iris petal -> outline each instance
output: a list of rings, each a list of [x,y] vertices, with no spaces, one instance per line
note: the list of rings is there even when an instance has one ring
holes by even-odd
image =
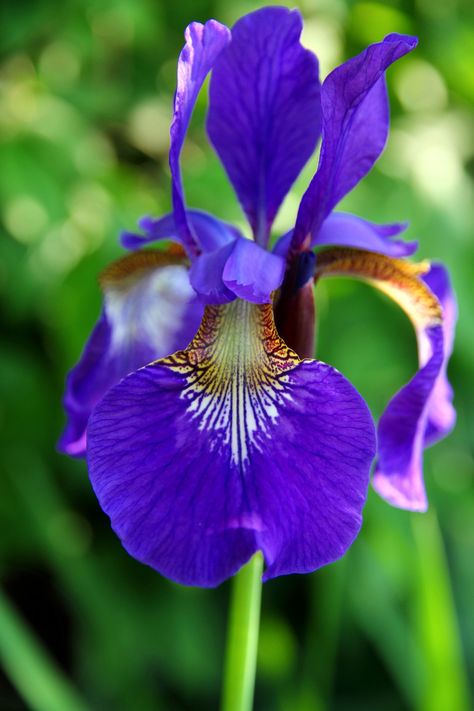
[[[209,20],[205,25],[195,22],[190,24],[185,31],[185,37],[186,43],[179,57],[173,119],[170,130],[170,144],[169,161],[172,179],[172,196],[174,216],[177,230],[184,247],[188,250],[190,256],[194,256],[198,251],[194,235],[187,218],[179,163],[180,155],[194,106],[203,83],[207,75],[212,68],[218,56],[230,40],[230,32],[227,27],[213,20]]]
[[[84,457],[86,450],[86,429],[89,416],[94,405],[98,402],[108,389],[120,379],[120,375],[115,375],[109,359],[106,355],[110,349],[111,337],[111,328],[107,317],[103,310],[86,344],[79,361],[67,376],[63,405],[67,415],[67,422],[63,433],[58,443],[58,450],[73,457]]]
[[[223,272],[227,261],[234,248],[234,244],[230,243],[218,248],[212,251],[199,255],[194,261],[191,267],[189,276],[191,285],[204,303],[213,304],[221,304],[226,303],[235,299],[235,295],[225,284],[223,280]]]
[[[374,489],[390,503],[397,507],[424,512],[428,507],[422,471],[422,463],[424,440],[428,414],[428,404],[443,364],[443,335],[441,326],[426,328],[423,334],[424,354],[421,360],[423,364],[413,378],[393,397],[379,421],[378,430],[378,460],[373,482]]]
[[[391,34],[381,42],[370,46],[363,52],[335,69],[323,82],[321,94],[323,125],[322,132],[322,143],[318,169],[302,199],[297,218],[293,242],[294,248],[299,248],[310,234],[315,237],[324,220],[339,201],[367,174],[382,151],[387,138],[389,114],[384,72],[395,61],[413,49],[417,42],[416,38],[404,35]]]
[[[456,422],[456,413],[452,404],[453,390],[447,378],[447,367],[453,348],[454,339],[457,316],[457,305],[447,269],[442,264],[434,263],[427,274],[423,276],[423,280],[440,302],[443,312],[444,352],[444,361],[429,402],[427,427],[425,433],[425,441],[426,445],[432,444],[444,437],[450,432]]]
[[[226,303],[238,297],[246,299],[254,303],[270,303],[272,294],[280,285],[284,277],[285,261],[281,256],[268,252],[254,242],[240,237],[232,243],[227,244],[213,251],[198,256],[193,263],[190,270],[190,278],[191,284],[204,303],[219,304]]]
[[[190,286],[187,271],[182,257],[163,252],[136,252],[114,263],[103,274],[104,304],[101,315],[87,343],[79,361],[69,374],[67,379],[64,404],[68,419],[65,430],[58,444],[59,450],[72,456],[84,456],[86,448],[86,426],[91,411],[109,389],[127,374],[155,359],[165,356],[190,342],[199,323],[203,310]]]
[[[418,344],[420,369],[411,381],[401,389],[389,403],[379,423],[379,460],[374,477],[374,487],[380,495],[396,506],[412,510],[423,511],[427,509],[427,501],[422,474],[422,450],[447,435],[455,424],[456,415],[452,402],[452,389],[446,377],[447,366],[452,349],[457,310],[447,271],[442,265],[436,264],[422,277],[442,309],[443,319],[442,326],[430,326],[428,322],[419,316],[419,309],[415,306],[409,314],[414,322]]]
[[[241,235],[238,229],[228,223],[222,221],[210,214],[199,210],[186,210],[187,220],[191,225],[200,250],[205,252],[213,250],[235,239]],[[126,231],[122,232],[120,239],[122,246],[127,249],[135,250],[164,239],[170,239],[180,242],[180,237],[173,212],[160,218],[144,217],[139,220],[139,227],[146,233],[142,235]]]
[[[317,58],[299,43],[303,22],[299,13],[282,7],[268,7],[249,14],[238,21],[232,29],[232,40],[219,57],[213,70],[210,88],[210,104],[207,128],[210,138],[224,164],[253,230],[256,241],[265,246],[271,224],[284,197],[315,148],[320,132],[321,121],[320,90]]]
[[[418,247],[418,242],[404,242],[400,240],[392,239],[406,229],[407,223],[399,223],[380,225],[351,214],[339,212],[334,212],[326,218],[312,243],[314,247],[329,245],[353,247],[383,254],[395,257],[408,256],[414,253]]]
[[[285,268],[284,258],[266,251],[250,240],[241,239],[236,241],[234,248],[226,262],[223,272],[223,280],[225,284],[238,297],[256,303],[271,303],[272,293],[282,284]]]
[[[455,316],[455,307],[446,272],[440,266],[434,267],[431,279],[429,263],[413,264],[400,260],[351,249],[333,249],[318,255],[317,270],[320,274],[345,274],[367,280],[396,301],[405,311],[414,325],[417,336],[420,366],[416,374],[390,401],[380,419],[378,427],[378,460],[373,482],[374,487],[379,494],[393,505],[412,510],[425,511],[427,504],[422,469],[423,450],[426,445],[447,433],[455,421],[451,403],[451,390],[446,380],[446,366],[451,351]],[[440,303],[434,294],[437,290],[444,302]]]
[[[333,368],[315,361],[301,362],[275,332],[271,305],[258,306],[238,299],[227,306],[207,307],[199,333],[188,349],[133,373],[110,391],[94,411],[90,421],[88,455],[89,469],[94,490],[128,552],[173,580],[189,585],[214,586],[237,571],[257,550],[262,550],[267,564],[265,579],[293,572],[309,572],[342,556],[359,531],[375,444],[372,421],[366,405],[351,385]]]
[[[418,249],[418,242],[406,242],[392,238],[406,229],[408,223],[377,224],[352,214],[340,212],[333,212],[325,220],[319,230],[315,232],[311,245],[315,248],[329,246],[352,247],[395,257],[410,256]],[[277,240],[272,251],[277,254],[286,258],[291,245],[294,231],[292,229]]]

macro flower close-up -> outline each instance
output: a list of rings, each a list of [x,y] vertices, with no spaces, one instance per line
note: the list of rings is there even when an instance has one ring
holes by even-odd
[[[474,460],[473,419],[474,109],[472,0],[403,3],[393,0],[280,0],[264,5],[255,0],[67,2],[6,0],[0,31],[0,289],[3,333],[0,343],[0,522],[0,709],[43,711],[353,711],[468,711],[472,708],[474,656]]]
[[[59,447],[74,456],[86,454],[92,485],[119,538],[132,555],[173,580],[188,585],[215,586],[233,574],[259,550],[263,553],[266,579],[285,574],[310,572],[342,556],[360,531],[372,460],[378,458],[373,483],[380,495],[398,507],[426,510],[422,465],[424,447],[449,432],[455,419],[445,373],[454,327],[454,299],[444,267],[405,260],[417,247],[398,238],[405,224],[380,225],[333,209],[371,168],[386,144],[389,118],[385,70],[417,46],[415,37],[393,33],[332,71],[320,85],[317,57],[299,43],[303,20],[298,12],[270,6],[241,18],[231,30],[216,21],[190,24],[186,31],[186,44],[179,57],[169,158],[171,172],[173,213],[157,219],[145,217],[140,224],[144,234],[123,233],[122,244],[132,252],[107,268],[101,276],[105,307],[79,363],[69,376],[65,401],[69,421]],[[390,400],[375,432],[370,412],[361,395],[336,368],[313,359],[314,323],[313,282],[336,273],[366,280],[392,297],[406,311],[416,329],[420,356],[420,371]],[[207,132],[250,224],[247,234],[205,212],[187,207],[180,171],[181,152],[197,95],[210,72]],[[270,243],[271,227],[280,205],[320,140],[319,166],[301,200],[293,230]],[[167,250],[143,249],[165,238],[175,241]]]

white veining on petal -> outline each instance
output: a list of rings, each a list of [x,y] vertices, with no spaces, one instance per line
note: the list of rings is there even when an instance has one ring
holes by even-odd
[[[275,329],[271,304],[257,305],[239,299],[230,304],[207,307],[200,330],[189,348],[170,357],[165,362],[186,376],[187,383],[181,396],[189,401],[187,411],[193,419],[198,419],[198,430],[213,432],[209,440],[211,452],[217,447],[230,449],[232,463],[244,471],[248,465],[252,448],[262,450],[271,425],[275,424],[281,408],[291,399],[285,385],[289,380],[288,372],[300,362],[298,357],[279,337]]]

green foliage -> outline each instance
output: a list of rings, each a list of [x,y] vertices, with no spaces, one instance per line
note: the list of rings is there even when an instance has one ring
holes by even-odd
[[[220,685],[229,585],[214,591],[182,589],[126,556],[95,501],[83,462],[69,461],[53,449],[63,422],[60,399],[65,374],[77,358],[100,308],[96,274],[120,252],[116,235],[146,213],[159,214],[169,207],[167,145],[176,60],[186,23],[214,17],[228,23],[260,5],[252,0],[198,0],[173,3],[158,0],[8,1],[3,3],[0,79],[0,192],[1,200],[0,285],[5,333],[0,346],[0,423],[2,430],[0,497],[0,568],[2,589],[0,647],[6,675],[0,678],[1,708],[85,708],[120,711],[216,708]],[[466,669],[474,669],[474,616],[472,612],[474,524],[472,356],[474,345],[472,294],[474,256],[473,177],[474,155],[474,20],[471,2],[320,0],[294,0],[306,16],[304,43],[319,54],[323,73],[389,31],[409,31],[420,35],[420,48],[389,71],[393,122],[387,151],[367,179],[347,198],[343,207],[377,221],[410,220],[409,237],[421,240],[421,256],[444,260],[451,269],[460,304],[458,336],[450,370],[459,418],[454,434],[426,454],[426,479],[432,511],[427,518],[392,509],[370,491],[363,533],[344,560],[318,573],[274,581],[265,586],[255,708],[267,710],[415,708],[424,711],[469,709]],[[357,283],[335,279],[318,287],[318,356],[339,368],[365,396],[376,415],[416,366],[415,341],[406,319],[383,298]],[[184,153],[184,178],[189,203],[243,225],[243,216],[204,134],[205,98],[201,96]],[[313,159],[282,208],[274,232],[280,233],[291,225],[299,196],[316,165]]]

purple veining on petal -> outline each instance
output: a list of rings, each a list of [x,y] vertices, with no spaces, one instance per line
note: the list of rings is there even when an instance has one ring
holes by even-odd
[[[334,212],[327,217],[312,242],[313,247],[334,245],[360,248],[394,257],[409,256],[415,252],[418,246],[418,242],[407,242],[391,239],[406,229],[408,223],[399,223],[380,225],[351,214],[339,212]]]
[[[267,251],[254,242],[244,239],[236,240],[234,248],[226,262],[223,272],[223,283],[238,297],[256,303],[270,303],[272,299],[272,294],[282,283],[285,270],[285,262],[283,258]]]
[[[68,418],[65,430],[58,444],[59,450],[72,456],[84,456],[86,447],[86,426],[91,411],[109,389],[130,372],[187,345],[193,337],[202,315],[203,308],[196,298],[189,284],[187,270],[183,266],[169,265],[145,273],[138,277],[135,283],[105,289],[103,311],[86,345],[79,361],[67,377],[64,405]]]
[[[280,423],[266,451],[262,449],[256,453],[255,468],[261,475],[256,484],[256,497],[264,503],[266,528],[257,536],[267,563],[264,580],[281,575],[310,572],[341,557],[357,536],[362,522],[362,510],[365,503],[367,481],[375,448],[375,441],[370,413],[364,401],[351,384],[339,373],[328,365],[315,361],[306,361],[289,374],[291,403],[282,414]]]
[[[206,252],[211,251],[241,236],[239,230],[234,226],[219,219],[208,213],[197,210],[186,210],[188,221],[191,225],[199,247],[201,251]],[[173,213],[169,213],[160,218],[144,217],[139,220],[139,227],[146,233],[142,235],[125,231],[121,233],[120,240],[123,247],[130,250],[134,250],[163,239],[171,239],[179,242],[180,238]]]
[[[444,362],[429,401],[427,426],[425,432],[425,446],[433,444],[448,434],[454,426],[456,421],[456,413],[452,403],[453,397],[453,390],[447,378],[447,367],[453,348],[456,322],[457,318],[457,305],[455,295],[451,285],[448,272],[442,264],[434,263],[428,273],[422,277],[424,281],[440,302],[443,312],[444,354]]]
[[[170,144],[169,161],[172,179],[172,198],[174,215],[177,231],[183,245],[191,256],[195,256],[198,250],[192,230],[187,218],[179,163],[180,155],[194,106],[203,83],[207,75],[212,68],[218,56],[230,40],[230,32],[227,27],[213,20],[209,20],[205,25],[195,22],[191,23],[186,29],[185,34],[186,43],[179,57],[177,75],[177,85],[174,104],[174,112],[170,132]]]
[[[363,52],[335,69],[324,81],[321,90],[322,114],[323,123],[321,152],[318,169],[300,204],[292,246],[299,249],[309,234],[316,235],[324,220],[335,206],[360,180],[369,171],[384,148],[388,132],[389,115],[384,73],[388,66],[414,48],[417,42],[416,38],[404,35],[391,34],[381,42],[370,46]]]
[[[210,88],[210,104],[207,128],[210,138],[224,164],[259,244],[265,246],[271,224],[283,199],[315,148],[320,132],[321,119],[320,90],[317,59],[311,52],[303,48],[299,41],[302,28],[302,20],[299,12],[280,7],[267,7],[247,15],[239,20],[232,29],[232,41],[221,54],[213,70]]]
[[[375,447],[373,425],[367,406],[353,387],[332,367],[311,360],[300,363],[272,330],[271,305],[257,306],[239,300],[222,307],[209,307],[193,348],[131,374],[107,394],[91,416],[88,433],[88,461],[91,480],[99,500],[128,553],[172,579],[186,585],[215,586],[234,573],[258,550],[262,550],[267,564],[264,579],[286,574],[309,572],[342,556],[358,534],[367,490],[369,471]],[[218,328],[208,322],[214,318]]]

